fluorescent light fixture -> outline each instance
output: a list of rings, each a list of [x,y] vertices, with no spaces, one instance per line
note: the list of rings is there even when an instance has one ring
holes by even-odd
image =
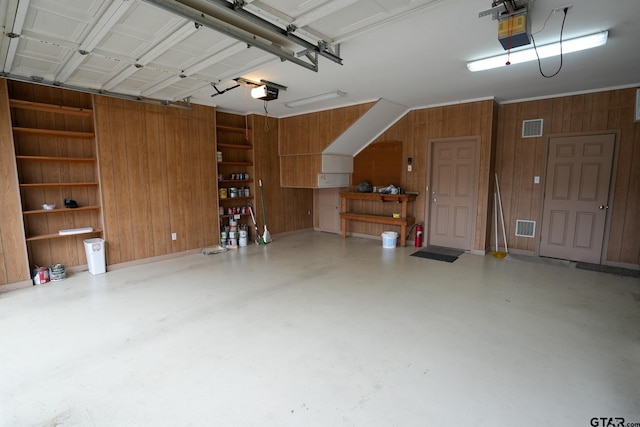
[[[332,99],[346,96],[348,93],[338,90],[330,92],[288,102],[285,102],[285,106],[292,108],[318,102]]]
[[[467,68],[473,72],[486,70],[505,66],[508,60],[512,65],[530,61],[537,60],[536,51],[532,48],[513,52],[509,55],[505,54],[488,58],[478,60],[467,63]],[[562,54],[580,51],[600,46],[606,43],[608,36],[608,31],[604,31],[598,33],[568,40],[562,42]],[[538,55],[541,59],[560,55],[560,42],[537,47]]]

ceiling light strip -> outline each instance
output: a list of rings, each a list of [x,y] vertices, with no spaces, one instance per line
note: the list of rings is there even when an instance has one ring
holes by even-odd
[[[332,99],[346,96],[348,93],[338,90],[334,91],[292,101],[285,102],[285,107],[293,108],[310,104],[323,101]]]
[[[511,52],[509,56],[505,54],[478,60],[467,63],[467,68],[473,72],[481,71],[506,66],[507,59],[512,65],[536,60],[539,55],[540,59],[556,56],[563,54],[575,52],[592,48],[604,45],[607,41],[608,37],[608,31],[605,31],[593,34],[568,40],[562,42],[562,52],[560,49],[560,42],[545,45],[537,48],[538,56],[533,48]]]

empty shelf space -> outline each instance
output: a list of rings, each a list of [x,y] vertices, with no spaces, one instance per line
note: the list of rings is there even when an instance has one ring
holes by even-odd
[[[46,136],[61,137],[77,139],[94,139],[94,132],[70,131],[65,130],[45,129],[31,128],[17,127],[13,127],[13,131],[17,133],[27,134],[39,136]]]
[[[94,110],[90,109],[77,107],[71,107],[59,105],[49,104],[29,101],[16,99],[10,99],[10,107],[29,110],[63,114],[87,117],[91,116]]]

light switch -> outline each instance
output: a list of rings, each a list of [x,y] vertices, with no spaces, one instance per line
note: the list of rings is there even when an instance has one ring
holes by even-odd
[[[408,165],[407,167],[407,171],[410,172],[412,171],[412,165]]]
[[[534,184],[539,184],[540,182],[540,176],[535,176],[534,179]]]

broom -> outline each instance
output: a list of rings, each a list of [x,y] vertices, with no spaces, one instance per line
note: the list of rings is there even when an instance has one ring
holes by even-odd
[[[508,252],[506,233],[504,222],[503,208],[502,207],[500,190],[498,180],[498,176],[496,172],[495,176],[496,186],[496,191],[494,194],[494,208],[496,243],[495,248],[496,250],[492,252],[492,255],[498,258],[504,258],[507,256]],[[505,248],[504,252],[498,250],[498,230],[497,217],[496,194],[497,192],[497,201],[499,205],[503,237]]]
[[[254,225],[256,235],[256,239],[255,242],[257,245],[262,244],[264,244],[260,235],[258,227],[255,218],[252,206],[248,206],[249,211]]]
[[[259,182],[260,190],[260,195],[261,199],[262,209],[264,228],[264,232],[262,238],[263,243],[265,244],[269,243],[273,240],[272,239],[269,232],[267,228],[266,216],[263,191],[262,181],[260,178]]]

